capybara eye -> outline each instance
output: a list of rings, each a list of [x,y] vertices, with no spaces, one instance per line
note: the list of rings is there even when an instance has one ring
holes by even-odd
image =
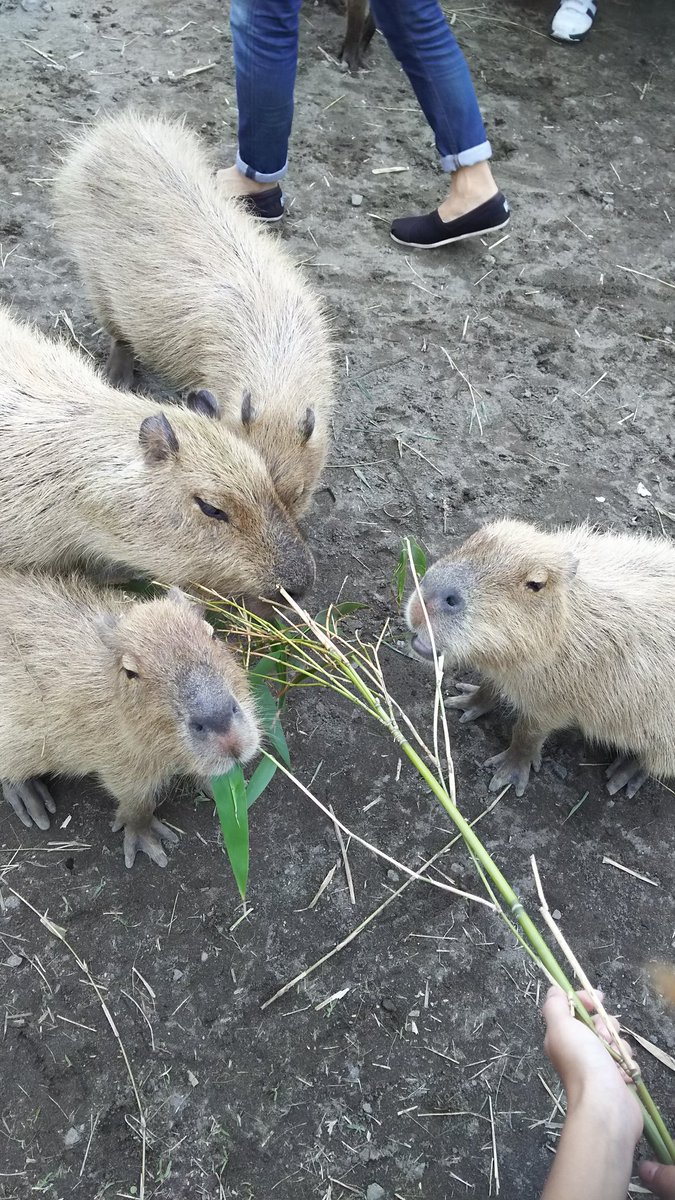
[[[230,517],[223,511],[205,501],[198,496],[194,496],[194,500],[205,516],[221,521],[228,522]]]
[[[530,590],[534,592],[539,592],[544,588],[545,584],[544,582],[535,580],[530,580],[526,582],[526,587]]]
[[[138,673],[132,670],[125,668],[125,673],[128,679],[139,679]]]

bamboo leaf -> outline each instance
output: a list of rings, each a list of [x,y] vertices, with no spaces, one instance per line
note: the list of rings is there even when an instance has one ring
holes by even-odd
[[[276,772],[277,768],[273,760],[268,758],[261,761],[256,768],[248,781],[246,785],[246,789],[247,809],[251,807],[259,797],[268,785]]]
[[[417,576],[421,579],[427,571],[427,559],[424,551],[414,538],[410,537],[404,542],[393,577],[393,584],[398,605],[401,605],[407,587],[409,564],[406,542],[410,543],[411,553]]]
[[[353,613],[368,608],[366,604],[360,602],[348,601],[344,601],[333,605],[317,614],[314,619],[316,623],[330,632],[334,634],[337,630],[338,622],[345,617]]]
[[[211,782],[225,847],[241,897],[245,899],[249,868],[249,838],[247,792],[245,779],[241,767],[236,766],[226,775],[213,777]]]
[[[256,705],[260,722],[267,737],[286,765],[290,765],[290,754],[279,716],[276,699],[265,681],[255,677],[252,681],[252,686],[256,701]]]

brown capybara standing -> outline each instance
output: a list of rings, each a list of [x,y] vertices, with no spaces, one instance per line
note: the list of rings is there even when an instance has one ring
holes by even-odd
[[[55,182],[55,199],[59,226],[75,257],[98,318],[113,339],[110,364],[111,380],[130,385],[135,355],[179,388],[212,389],[230,425],[264,457],[283,504],[297,516],[307,507],[325,459],[333,397],[333,375],[326,321],[318,300],[288,254],[237,200],[223,196],[202,142],[180,122],[161,116],[144,117],[128,112],[101,121],[74,143]]]
[[[136,853],[142,851],[161,867],[167,864],[161,841],[176,842],[176,835],[154,817],[158,790],[177,774],[189,774],[204,779],[225,773],[237,762],[247,762],[259,748],[259,732],[245,672],[205,620],[199,607],[175,589],[157,601],[133,602],[109,589],[97,589],[76,576],[64,577],[0,570],[0,776],[5,796],[24,824],[47,828],[55,805],[42,776],[97,777],[118,802],[113,830],[124,829],[125,865],[132,867]]]
[[[498,767],[490,785],[493,791],[511,783],[522,796],[531,770],[539,770],[543,742],[553,731],[576,727],[592,742],[614,748],[619,756],[606,772],[611,795],[624,786],[631,798],[650,773],[657,777],[675,776],[675,546],[663,539],[598,532],[587,526],[546,532],[519,521],[503,520],[485,526],[429,569],[420,585],[438,652],[458,666],[476,668],[484,678],[480,686],[462,685],[462,693],[446,703],[465,712],[461,720],[473,720],[504,699],[518,714],[510,748],[488,762]],[[431,655],[430,641],[419,597],[413,592],[406,611],[415,649],[426,658]]]
[[[298,529],[281,502],[260,455],[229,429],[208,392],[195,393],[189,400],[190,408],[157,404],[149,398],[112,389],[82,355],[20,323],[0,307],[0,566],[66,569],[81,565],[118,568],[120,572],[183,585],[203,585],[226,595],[273,596],[280,584],[300,595],[314,583],[314,561]]]

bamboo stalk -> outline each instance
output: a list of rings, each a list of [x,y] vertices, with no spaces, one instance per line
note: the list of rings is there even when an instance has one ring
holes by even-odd
[[[434,754],[429,751],[410,720],[388,692],[376,648],[370,647],[370,659],[362,642],[357,650],[339,635],[333,637],[330,630],[319,625],[282,590],[286,602],[302,623],[303,629],[290,623],[291,633],[275,628],[274,639],[294,647],[293,633],[300,634],[304,658],[314,677],[367,712],[385,727],[456,826],[473,859],[484,886],[494,902],[493,886],[507,910],[496,904],[496,909],[548,979],[558,984],[566,994],[578,1018],[597,1034],[592,1018],[577,996],[576,990],[518,896],[457,806],[454,794],[454,774],[447,730],[444,721],[444,740],[448,766],[448,788],[444,782],[438,747],[437,724],[434,733]],[[661,1114],[642,1079],[636,1075],[634,1089],[642,1110],[645,1134],[657,1158],[664,1164],[675,1164],[675,1145]],[[398,725],[395,712],[400,714],[411,733],[438,772],[438,778]],[[437,663],[434,721],[438,720],[437,704],[441,678]],[[623,1061],[623,1054],[603,1041],[603,1045],[615,1060]],[[277,766],[308,794],[307,789],[280,762]],[[333,672],[337,669],[352,687],[338,681]],[[316,639],[315,644],[306,636],[306,626]],[[419,592],[419,580],[411,563],[416,584]],[[434,649],[433,632],[429,627],[431,644]],[[362,670],[370,682],[362,677]]]

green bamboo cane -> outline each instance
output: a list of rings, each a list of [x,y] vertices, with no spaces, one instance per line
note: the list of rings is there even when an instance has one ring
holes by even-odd
[[[320,637],[321,643],[341,664],[344,671],[365,700],[380,723],[386,726],[397,743],[440,802],[462,835],[466,845],[482,865],[547,972],[563,989],[572,1000],[578,1017],[594,1031],[592,1019],[577,996],[576,991],[560,966],[543,937],[526,911],[519,898],[456,805],[414,748],[403,735],[393,719],[386,713],[380,700],[361,679],[358,672],[339,648],[317,627],[315,631]],[[632,1082],[642,1109],[645,1133],[660,1161],[666,1165],[675,1164],[675,1144],[662,1117],[643,1080],[639,1078]]]
[[[386,728],[444,808],[459,831],[471,854],[494,885],[523,935],[522,940],[501,908],[498,909],[526,950],[531,953],[546,974],[562,988],[573,1003],[578,1018],[595,1032],[593,1020],[579,999],[575,989],[516,894],[449,794],[399,728],[390,703],[387,713],[380,699],[364,681],[354,663],[333,640],[328,630],[317,624],[287,596],[287,600],[298,616],[309,626],[323,648],[349,679],[359,695],[355,695],[344,687],[315,660],[312,664],[319,673],[318,681],[323,674],[326,685],[367,711]],[[631,1083],[641,1107],[645,1134],[660,1162],[675,1165],[675,1144],[661,1115],[639,1073]],[[311,644],[303,639],[304,658],[312,662],[309,652]],[[276,630],[276,636],[294,646],[294,639]],[[378,678],[369,670],[368,675],[380,688],[381,670]],[[615,1060],[619,1061],[618,1053],[606,1044],[606,1049]],[[365,655],[361,653],[356,656],[361,666],[365,665]]]

